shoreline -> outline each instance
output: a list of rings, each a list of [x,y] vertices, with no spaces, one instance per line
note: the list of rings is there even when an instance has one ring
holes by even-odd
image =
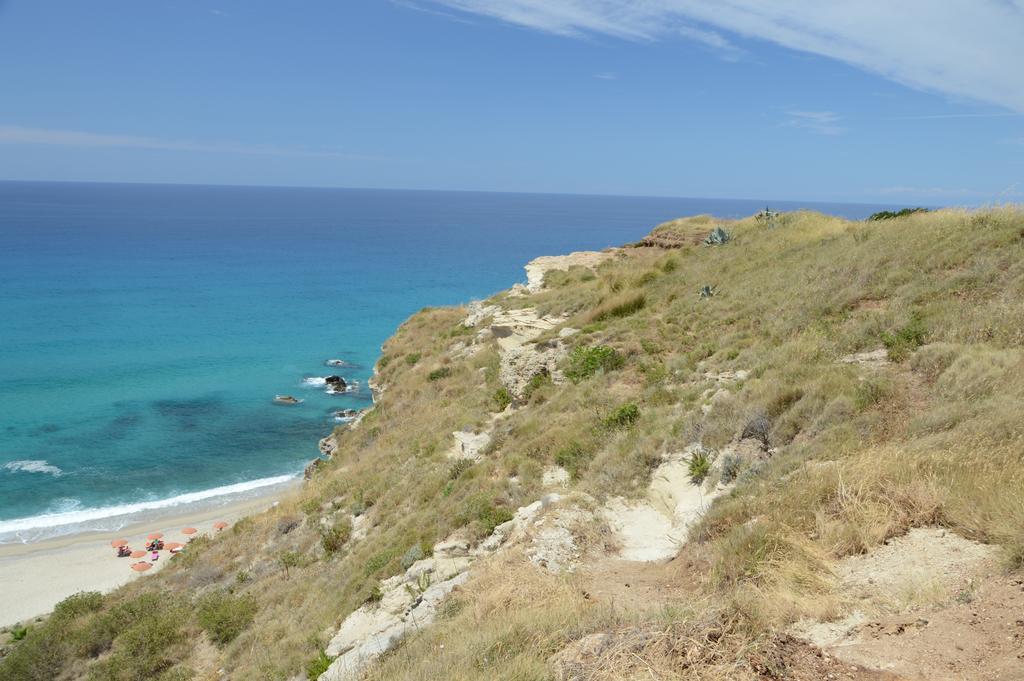
[[[180,529],[190,526],[200,530],[195,536],[216,534],[212,526],[215,521],[224,521],[232,525],[240,519],[269,509],[285,496],[301,486],[303,478],[299,477],[255,495],[217,505],[198,503],[166,509],[166,513],[135,521],[116,531],[88,531],[27,543],[0,544],[0,589],[4,595],[0,602],[0,627],[47,615],[64,598],[81,591],[100,591],[106,593],[141,576],[156,573],[170,560],[169,551],[160,552],[160,558],[147,573],[135,573],[130,566],[137,561],[130,558],[117,558],[109,542],[116,538],[127,538],[132,548],[144,549],[146,534],[156,531],[163,532],[165,541],[186,541]]]

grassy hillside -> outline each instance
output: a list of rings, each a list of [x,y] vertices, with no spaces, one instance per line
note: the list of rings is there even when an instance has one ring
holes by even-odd
[[[828,561],[867,550],[913,526],[937,525],[1000,548],[1006,571],[1024,566],[1024,261],[1024,212],[1008,208],[973,212],[951,210],[857,223],[812,213],[785,214],[770,226],[753,218],[726,224],[704,217],[661,225],[654,245],[623,249],[598,268],[548,273],[545,290],[527,297],[500,294],[489,302],[508,308],[531,306],[566,320],[538,340],[553,339],[563,327],[578,329],[561,384],[540,375],[500,422],[480,462],[449,460],[453,431],[485,427],[511,398],[499,381],[499,355],[493,338],[469,358],[459,352],[477,331],[462,324],[466,309],[425,309],[408,320],[387,343],[377,369],[385,392],[357,429],[337,432],[338,450],[298,495],[210,541],[192,545],[175,563],[108,596],[74,596],[14,645],[0,664],[3,679],[220,679],[289,679],[312,670],[334,627],[358,605],[375,598],[377,585],[460,527],[477,541],[543,493],[542,471],[556,462],[571,473],[571,490],[590,503],[643,493],[663,454],[699,441],[710,455],[742,435],[761,439],[771,455],[720,462],[712,473],[737,482],[691,533],[691,540],[646,597],[594,598],[603,589],[601,574],[551,574],[533,567],[513,550],[475,569],[470,583],[450,598],[439,621],[394,650],[369,672],[370,679],[551,679],[550,657],[589,632],[650,630],[595,678],[632,678],[640,658],[653,678],[785,678],[785,660],[773,662],[780,629],[803,615],[826,615],[839,605]],[[890,360],[872,369],[843,357],[884,347]],[[722,245],[705,245],[696,237],[722,225],[732,237]],[[747,370],[750,377],[718,387],[714,373]],[[605,541],[598,527],[586,544]]]

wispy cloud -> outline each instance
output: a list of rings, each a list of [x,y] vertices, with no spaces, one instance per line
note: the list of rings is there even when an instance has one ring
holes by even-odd
[[[603,80],[618,80],[618,74],[612,71],[600,72],[602,73],[595,74],[595,78]]]
[[[0,144],[50,145],[72,147],[107,148],[122,148],[255,155],[336,158],[368,160],[386,160],[379,157],[347,153],[338,150],[301,148],[214,142],[210,143],[164,139],[155,137],[104,133],[59,129],[48,129],[6,125],[0,125]]]
[[[839,114],[829,111],[787,111],[788,118],[783,125],[806,130],[817,135],[838,135],[846,132],[846,128],[841,125],[842,118]]]
[[[987,191],[964,187],[914,186],[899,185],[881,188],[877,190],[879,194],[894,196],[909,196],[921,198],[952,199],[961,198],[965,199],[980,198],[991,198],[1011,196],[1015,194],[1012,187],[999,192]]]
[[[987,118],[1017,118],[1024,117],[1024,113],[998,112],[990,113],[963,113],[941,114],[929,114],[889,117],[888,120],[933,120],[956,119]]]
[[[1024,4],[1019,0],[859,0],[855,2],[823,2],[819,0],[610,0],[428,0],[433,4],[560,35],[573,36],[600,34],[631,40],[647,41],[682,36],[728,51],[736,48],[732,41],[720,32],[773,43],[845,62],[911,87],[995,104],[1024,113]]]

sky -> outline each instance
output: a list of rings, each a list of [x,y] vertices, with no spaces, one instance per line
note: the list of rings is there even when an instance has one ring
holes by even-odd
[[[0,179],[441,189],[963,205],[1024,201],[1024,0],[365,0],[166,0],[0,0]]]

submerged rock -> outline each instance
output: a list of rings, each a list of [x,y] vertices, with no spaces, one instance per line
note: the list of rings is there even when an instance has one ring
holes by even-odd
[[[279,405],[293,405],[300,404],[302,401],[290,395],[275,395],[273,402]]]
[[[325,365],[332,367],[348,367],[353,366],[348,362],[341,359],[329,359],[325,361]]]

